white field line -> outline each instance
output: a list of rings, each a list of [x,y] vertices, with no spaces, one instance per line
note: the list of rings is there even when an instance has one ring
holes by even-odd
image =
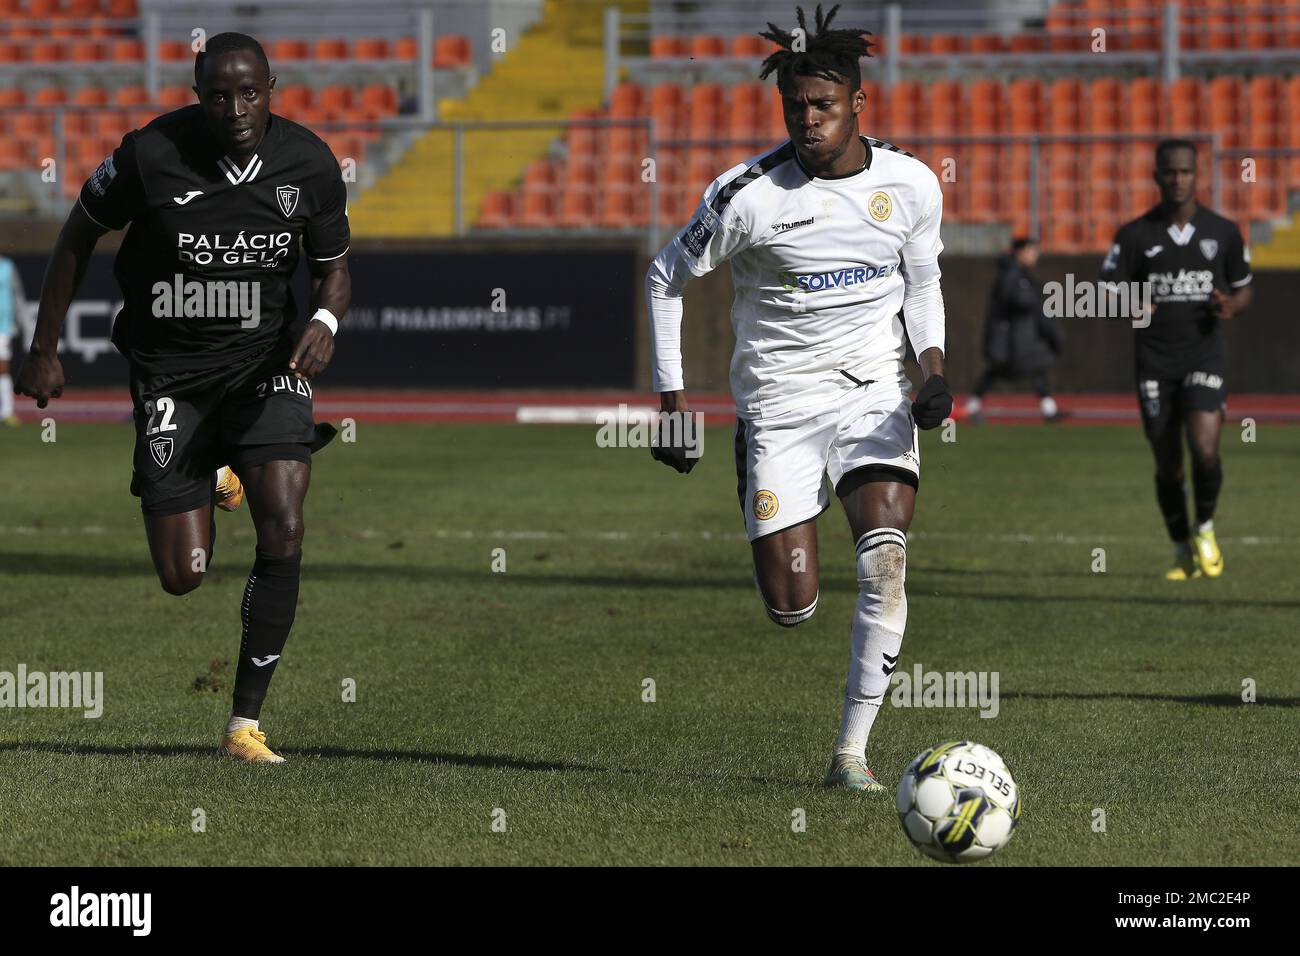
[[[646,541],[645,533],[619,530],[603,531],[588,530],[562,531],[512,529],[477,530],[469,529],[434,529],[427,531],[408,528],[390,531],[363,529],[348,535],[364,539],[387,538],[396,535],[404,537],[428,537],[440,540],[552,540]],[[915,531],[908,534],[909,540],[953,540],[1042,545],[1086,545],[1124,543],[1150,543],[1154,535],[1133,535],[1129,536],[1068,534],[986,533],[951,531]],[[79,527],[0,526],[0,537],[12,536],[37,537],[44,535],[85,536],[117,533],[102,526],[90,525]],[[724,532],[667,530],[653,533],[650,538],[662,540],[707,541],[746,541],[744,532]],[[1293,545],[1300,542],[1295,536],[1220,536],[1220,542],[1236,545],[1257,546]],[[251,536],[252,530],[240,528],[230,532],[234,537]]]

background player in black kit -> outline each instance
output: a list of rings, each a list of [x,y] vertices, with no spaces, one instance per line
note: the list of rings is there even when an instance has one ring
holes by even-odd
[[[1225,359],[1220,323],[1246,310],[1251,300],[1249,254],[1237,225],[1198,204],[1195,197],[1196,147],[1186,140],[1166,140],[1157,147],[1154,178],[1160,190],[1161,203],[1119,230],[1101,271],[1103,280],[1118,282],[1151,282],[1151,323],[1136,332],[1136,380],[1142,419],[1155,456],[1157,499],[1175,549],[1175,565],[1165,574],[1168,580],[1185,580],[1202,574],[1217,578],[1225,564],[1215,538],[1212,521],[1223,479],[1218,447],[1226,400]],[[1191,460],[1197,531],[1190,530],[1184,486],[1182,436],[1185,432]]]
[[[256,529],[256,557],[241,600],[242,633],[232,712],[220,746],[230,755],[253,762],[283,762],[266,745],[257,718],[295,616],[311,455],[333,436],[332,428],[313,424],[311,379],[325,369],[333,355],[333,337],[350,301],[346,191],[337,162],[327,146],[308,130],[269,112],[275,81],[261,46],[249,36],[224,32],[211,39],[195,61],[197,104],[174,111],[131,133],[88,180],[56,243],[46,274],[34,342],[15,389],[43,406],[61,395],[64,381],[56,350],[63,320],[99,236],[130,225],[114,265],[125,303],[114,324],[113,341],[129,362],[137,437],[131,491],[140,497],[151,554],[162,586],[171,594],[183,595],[200,585],[215,543],[214,495],[230,508],[242,497],[233,477],[218,493],[216,471],[227,465],[241,477]],[[314,315],[301,330],[290,285],[301,240],[309,260]]]

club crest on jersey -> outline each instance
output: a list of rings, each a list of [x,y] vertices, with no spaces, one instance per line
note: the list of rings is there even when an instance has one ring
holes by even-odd
[[[1200,249],[1207,260],[1213,260],[1217,254],[1218,248],[1218,242],[1214,239],[1203,239],[1199,241]]]
[[[286,218],[291,217],[296,207],[299,197],[300,191],[298,186],[276,186],[276,196],[281,210]]]
[[[760,490],[755,494],[753,509],[755,517],[760,520],[767,520],[775,516],[779,509],[779,503],[776,495],[768,490]]]
[[[868,211],[872,218],[878,222],[883,222],[890,218],[892,211],[892,202],[889,196],[883,191],[877,191],[868,199]]]
[[[157,437],[150,441],[149,446],[152,456],[159,467],[165,467],[171,460],[173,453],[173,440],[169,437]]]

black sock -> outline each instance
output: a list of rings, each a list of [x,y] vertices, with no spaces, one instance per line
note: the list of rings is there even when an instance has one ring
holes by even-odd
[[[1222,461],[1216,457],[1211,465],[1207,466],[1194,457],[1192,463],[1192,475],[1193,493],[1197,523],[1201,524],[1211,520],[1215,512],[1223,480]]]
[[[234,692],[233,716],[257,720],[279,657],[282,653],[295,616],[299,588],[301,552],[287,557],[272,557],[259,550],[244,592],[241,609],[243,627]]]
[[[1162,478],[1156,475],[1156,492],[1159,505],[1171,539],[1176,543],[1185,543],[1190,537],[1189,521],[1184,487],[1181,479]]]

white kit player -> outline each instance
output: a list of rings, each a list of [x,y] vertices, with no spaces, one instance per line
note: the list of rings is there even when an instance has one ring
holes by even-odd
[[[867,762],[866,743],[899,657],[907,610],[904,585],[908,528],[913,515],[920,465],[916,428],[935,428],[951,413],[952,397],[943,377],[944,315],[939,266],[942,197],[937,177],[913,155],[858,133],[857,119],[864,106],[858,59],[869,54],[866,30],[828,28],[837,8],[824,17],[818,6],[815,32],[808,32],[799,9],[799,28],[788,33],[773,26],[763,36],[781,47],[763,63],[762,79],[775,70],[790,141],[725,172],[708,187],[691,223],[662,250],[647,273],[654,386],[664,412],[687,412],[680,348],[683,286],[730,260],[736,295],[731,317],[737,341],[729,378],[737,410],[736,452],[739,492],[760,592],[772,621],[793,628],[813,616],[819,594],[816,518],[829,507],[827,476],[843,504],[855,544],[859,594],[851,632],[852,649],[840,731],[826,786],[882,792]],[[906,334],[926,378],[914,403],[903,367]],[[652,454],[683,473],[689,471],[697,459],[666,440]]]

